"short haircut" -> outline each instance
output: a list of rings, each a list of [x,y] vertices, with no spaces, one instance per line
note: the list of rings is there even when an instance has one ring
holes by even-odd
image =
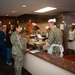
[[[15,27],[15,29],[19,27],[21,25],[16,24]]]

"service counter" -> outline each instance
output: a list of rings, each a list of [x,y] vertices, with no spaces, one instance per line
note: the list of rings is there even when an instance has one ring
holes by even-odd
[[[25,69],[33,75],[75,75],[75,62],[70,61],[63,58],[57,57],[56,57],[45,52],[40,52],[34,53],[30,52],[26,52],[24,59],[24,64],[23,65],[24,69]]]

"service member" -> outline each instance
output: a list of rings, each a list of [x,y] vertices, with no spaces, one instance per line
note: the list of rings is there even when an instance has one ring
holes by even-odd
[[[14,64],[15,71],[16,75],[21,75],[21,72],[23,61],[22,62],[26,49],[26,45],[23,41],[23,39],[22,39],[20,34],[19,33],[21,32],[21,28],[20,25],[15,25],[16,31],[12,33],[11,37],[10,37],[12,45],[12,54],[15,61]]]
[[[62,31],[58,28],[56,27],[55,22],[56,24],[56,19],[55,18],[53,19],[49,19],[48,22],[49,28],[51,29],[49,34],[48,37],[46,44],[43,46],[43,49],[48,49],[48,53],[50,54],[54,54],[53,55],[62,57],[63,56],[63,52],[62,41]]]

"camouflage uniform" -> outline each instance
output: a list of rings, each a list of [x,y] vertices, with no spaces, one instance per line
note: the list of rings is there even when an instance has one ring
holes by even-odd
[[[16,75],[21,75],[22,63],[23,58],[25,53],[26,47],[26,45],[23,41],[20,34],[16,31],[14,32],[13,32],[10,38],[11,39],[12,47],[12,54],[15,61],[14,63],[14,67],[15,69]]]
[[[62,31],[56,27],[55,27],[52,29],[51,30],[49,33],[47,42],[49,45],[56,44],[62,45]],[[60,51],[59,47],[54,46],[52,52],[53,55],[58,56],[60,55]]]

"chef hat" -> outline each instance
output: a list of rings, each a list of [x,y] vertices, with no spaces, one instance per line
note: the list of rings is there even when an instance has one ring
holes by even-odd
[[[36,26],[36,23],[32,23],[33,26]]]
[[[49,19],[48,22],[54,22],[55,24],[56,20],[55,18],[53,19]]]
[[[72,25],[75,25],[75,23],[72,23]]]
[[[49,29],[49,26],[44,27],[47,29]]]

